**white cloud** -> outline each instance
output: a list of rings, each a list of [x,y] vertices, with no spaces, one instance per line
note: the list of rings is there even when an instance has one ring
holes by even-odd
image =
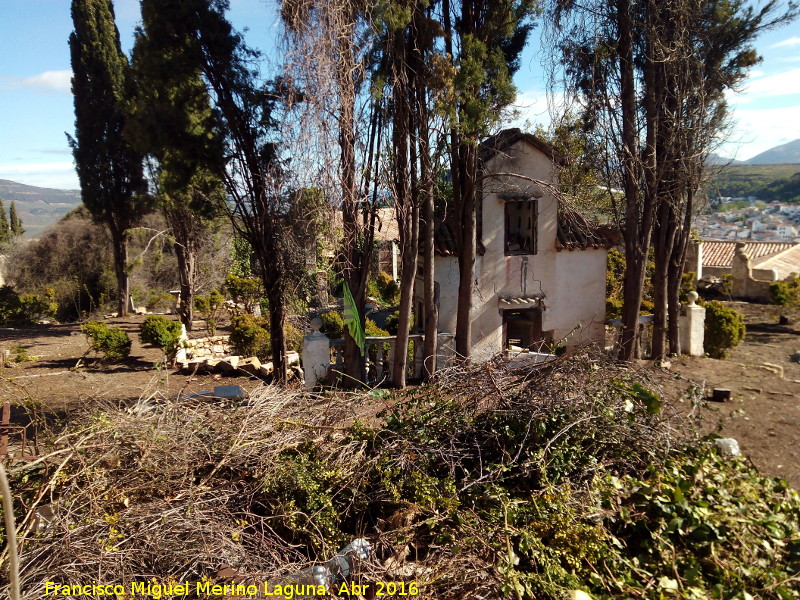
[[[0,76],[0,88],[6,89],[25,88],[50,93],[54,92],[59,93],[71,93],[72,70],[57,70],[55,71],[47,71],[28,77]]]
[[[50,91],[65,92],[69,93],[71,90],[71,84],[72,70],[58,70],[56,71],[45,71],[39,74],[22,79],[18,82],[20,86],[45,90]]]
[[[72,162],[36,163],[10,164],[0,165],[0,173],[6,173],[17,172],[21,173],[34,172],[47,172],[56,171],[73,170],[74,166]]]
[[[771,48],[786,47],[790,47],[800,45],[800,37],[795,36],[774,44],[769,47]]]

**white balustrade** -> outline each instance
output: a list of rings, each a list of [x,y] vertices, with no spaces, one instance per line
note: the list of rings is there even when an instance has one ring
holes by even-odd
[[[370,337],[365,338],[365,352],[367,360],[366,372],[367,382],[371,385],[379,385],[385,383],[392,384],[392,373],[397,341],[396,336],[380,337]],[[424,358],[424,335],[420,334],[409,335],[407,374],[407,380],[412,381],[418,381],[423,378]],[[452,366],[454,357],[453,334],[445,331],[438,334],[436,370]],[[340,372],[344,372],[344,339],[332,339],[330,343],[330,363],[333,370]]]

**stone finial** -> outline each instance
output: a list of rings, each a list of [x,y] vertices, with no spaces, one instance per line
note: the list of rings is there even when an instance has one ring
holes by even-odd
[[[699,294],[695,291],[690,291],[688,294],[688,298],[689,306],[696,306],[696,302],[699,297]]]
[[[310,321],[311,337],[318,337],[323,335],[320,330],[323,324],[321,317],[315,317]]]

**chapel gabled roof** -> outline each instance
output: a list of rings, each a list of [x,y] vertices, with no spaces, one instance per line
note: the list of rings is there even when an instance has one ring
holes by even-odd
[[[562,158],[549,143],[533,134],[523,132],[518,128],[509,128],[489,137],[480,144],[480,159],[485,162],[497,155],[503,153],[519,141],[524,141],[532,145],[539,150],[556,163],[562,163]]]

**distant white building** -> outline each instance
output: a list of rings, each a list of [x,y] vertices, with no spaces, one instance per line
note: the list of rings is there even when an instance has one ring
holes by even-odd
[[[776,231],[778,236],[782,239],[787,240],[792,240],[798,236],[798,230],[793,226],[784,224],[778,226]]]

